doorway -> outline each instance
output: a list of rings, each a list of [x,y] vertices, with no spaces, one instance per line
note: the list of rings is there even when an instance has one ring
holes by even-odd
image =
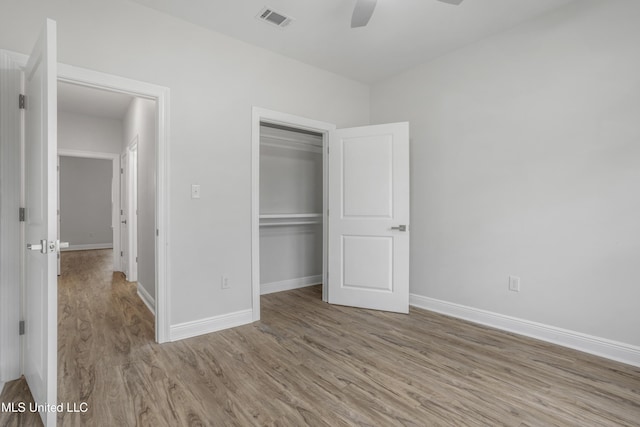
[[[254,107],[252,114],[252,308],[254,321],[260,320],[260,294],[281,290],[322,283],[322,300],[327,301],[327,226],[327,159],[328,133],[335,129],[335,125],[278,112]],[[319,275],[303,275],[294,279],[262,282],[261,255],[261,246],[268,245],[260,237],[267,237],[277,245],[287,241],[289,245],[302,245],[308,254],[302,254],[302,260],[309,264],[310,271],[314,271],[313,263],[321,263],[321,271]],[[302,158],[303,163],[299,164],[297,176],[281,176],[273,179],[270,186],[261,179],[261,139],[266,136],[270,137],[272,147],[262,147],[270,150],[275,147],[289,152],[289,167]],[[264,200],[261,207],[262,192],[269,198],[273,186],[292,178],[300,180],[292,186],[293,193],[298,193],[298,201]],[[301,193],[307,194],[310,189],[314,194],[301,201],[300,197]],[[309,170],[303,171],[305,164],[313,167],[310,175]],[[278,168],[277,163],[272,162],[270,169],[274,170]],[[291,230],[286,233],[271,230]],[[293,152],[314,154],[300,154],[292,156]],[[268,271],[267,275],[273,275],[274,271]]]
[[[120,238],[116,225],[119,206],[113,201],[119,199],[119,159],[117,154],[65,149],[58,149],[58,232],[59,240],[70,243],[70,246],[61,251],[74,250],[113,249],[112,263],[114,272],[119,270],[119,259],[116,255],[120,252]],[[58,275],[61,275],[60,255],[58,253]],[[86,212],[87,204],[91,205],[92,212]]]
[[[153,314],[155,310],[156,261],[155,257],[156,217],[155,155],[156,151],[155,125],[157,113],[156,101],[98,88],[60,82],[58,86],[58,142],[62,154],[68,153],[76,157],[63,156],[61,188],[61,237],[69,243],[69,250],[113,249],[113,271],[123,271],[127,282],[132,283],[138,295]],[[108,229],[109,239],[103,235],[99,243],[87,241],[96,238],[95,234],[104,234],[102,228]],[[113,166],[104,171],[104,161],[100,158],[108,158]],[[110,182],[108,188],[102,188],[106,180]],[[114,241],[107,247],[102,241]],[[96,154],[95,149],[109,152]],[[87,150],[79,152],[78,147]],[[103,177],[105,171],[110,177]],[[139,203],[139,197],[146,203]]]
[[[169,146],[168,140],[169,114],[169,89],[151,84],[58,63],[58,81],[100,90],[130,95],[138,99],[151,101],[155,103],[153,130],[154,130],[153,143],[154,154],[148,160],[156,167],[153,176],[145,176],[146,181],[154,185],[153,198],[152,202],[147,204],[150,209],[149,215],[152,219],[148,227],[151,231],[148,244],[153,248],[150,255],[153,259],[152,268],[153,282],[148,284],[149,288],[154,290],[155,340],[160,343],[169,341],[170,323],[167,296],[169,294],[168,265],[167,261],[169,248],[167,243],[169,238],[168,220],[169,206],[168,158]],[[116,215],[119,241],[119,234],[120,215],[119,210]],[[137,155],[141,158],[140,147]]]

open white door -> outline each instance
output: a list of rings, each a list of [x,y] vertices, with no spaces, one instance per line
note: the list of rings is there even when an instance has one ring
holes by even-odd
[[[128,176],[128,149],[121,155],[120,204],[120,237],[121,247],[120,260],[122,272],[128,277],[129,275],[129,265],[128,261],[129,257],[129,233],[127,217],[128,218]]]
[[[25,318],[24,373],[35,402],[44,407],[57,405],[57,255],[59,251],[57,236],[57,96],[56,23],[47,19],[45,27],[34,48],[25,70],[26,98],[25,121],[25,190],[26,210],[25,221],[26,243],[25,268]],[[54,426],[56,422],[56,412],[43,410],[40,414],[45,426]]]
[[[127,265],[128,265],[127,280],[131,282],[137,281],[138,268],[137,255],[138,251],[137,224],[138,207],[137,198],[137,182],[138,148],[137,143],[138,137],[136,136],[133,143],[128,147],[127,184],[127,217],[128,221],[127,228],[128,235],[127,242],[128,246],[127,251],[128,256]]]
[[[409,126],[407,122],[336,130],[330,133],[329,189],[328,274],[328,303],[404,313],[408,313],[409,303]]]

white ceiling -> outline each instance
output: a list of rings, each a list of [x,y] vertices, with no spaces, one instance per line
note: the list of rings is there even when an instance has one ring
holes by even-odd
[[[367,27],[350,29],[350,19],[356,0],[131,0],[196,24],[324,69],[367,83],[371,83],[393,75],[492,34],[509,28],[523,21],[566,4],[573,0],[467,0],[457,7],[434,0],[379,0],[375,11]],[[296,19],[284,29],[259,21],[254,17],[266,6]]]
[[[58,82],[58,111],[80,114],[112,119],[123,119],[134,96],[119,93],[62,82]]]

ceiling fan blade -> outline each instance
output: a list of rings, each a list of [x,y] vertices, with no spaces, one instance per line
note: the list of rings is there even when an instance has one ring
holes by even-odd
[[[354,28],[366,26],[370,19],[372,15],[376,5],[377,0],[357,0],[353,13],[351,23],[351,28]]]
[[[462,3],[463,0],[439,0],[439,1],[450,4],[454,5],[458,5]]]

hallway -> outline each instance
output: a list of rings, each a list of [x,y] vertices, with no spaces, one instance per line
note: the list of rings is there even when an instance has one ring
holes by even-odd
[[[115,376],[117,369],[137,359],[141,353],[148,352],[150,345],[154,344],[154,317],[137,295],[135,283],[127,282],[123,274],[112,271],[112,249],[103,250],[62,252],[62,274],[59,279],[58,302],[58,401],[63,402],[91,402],[97,391],[104,391],[108,397],[114,392],[108,388],[111,375]],[[101,381],[103,373],[107,377],[105,382]],[[117,406],[109,409],[117,411]]]

